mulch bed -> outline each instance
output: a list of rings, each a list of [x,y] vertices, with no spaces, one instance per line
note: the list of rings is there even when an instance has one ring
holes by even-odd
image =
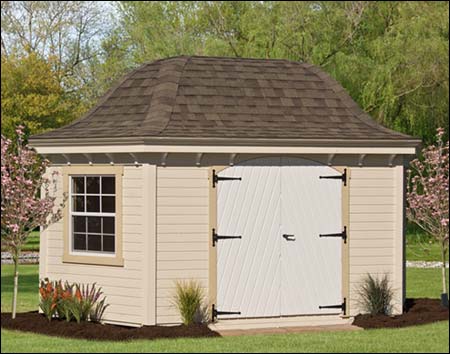
[[[221,335],[211,330],[205,325],[198,325],[186,326],[182,325],[172,326],[146,326],[138,328],[129,327],[114,325],[105,325],[86,322],[79,324],[75,322],[67,322],[54,319],[50,322],[42,315],[37,312],[30,312],[26,313],[18,313],[16,319],[12,321],[10,313],[1,313],[1,327],[5,329],[24,331],[53,336],[93,340],[124,341],[138,339],[148,339],[175,338],[190,337],[194,338],[205,337],[217,337]]]
[[[181,338],[189,337],[193,338],[206,337],[220,337],[218,333],[210,329],[205,325],[198,325],[186,326],[182,325],[172,326],[147,326],[136,328],[114,325],[104,325],[87,322],[81,323],[62,321],[55,319],[50,322],[42,315],[37,312],[30,312],[26,313],[18,313],[16,319],[12,321],[10,313],[1,313],[1,328],[24,331],[53,336],[83,339],[94,340],[122,341],[140,339]],[[430,323],[449,319],[449,309],[442,306],[439,299],[407,299],[406,304],[406,310],[404,314],[398,316],[368,315],[356,315],[353,325],[366,329],[377,328],[397,328]]]
[[[418,298],[420,299],[406,299],[405,312],[401,315],[396,316],[372,315],[360,315],[356,316],[353,325],[366,329],[379,328],[395,328],[426,324],[438,321],[449,320],[449,309],[441,305],[441,301],[437,299]]]

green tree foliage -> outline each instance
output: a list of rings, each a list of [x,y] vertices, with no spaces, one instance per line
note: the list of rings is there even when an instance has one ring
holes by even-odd
[[[221,1],[176,2],[160,1],[156,2],[120,2],[117,8],[119,20],[114,36],[110,36],[105,51],[113,66],[104,65],[108,78],[117,77],[129,68],[150,60],[176,55],[187,54],[266,58],[281,58],[309,62],[320,66],[338,80],[358,103],[377,120],[388,127],[420,137],[427,142],[434,140],[434,131],[439,126],[448,127],[448,75],[449,49],[448,42],[449,2],[375,2],[357,1],[335,2]]]
[[[32,133],[38,133],[49,129],[56,128],[69,122],[77,115],[77,109],[64,91],[51,67],[51,62],[38,57],[38,55],[32,53],[25,57],[18,57],[12,54],[8,59],[2,56],[1,61],[1,131],[4,136],[11,137],[15,135],[15,130],[18,125],[26,125],[28,131]]]
[[[12,124],[20,123],[26,125],[31,134],[55,128],[65,124],[81,114],[93,103],[100,94],[97,78],[97,68],[100,62],[100,42],[108,28],[108,17],[104,2],[84,1],[1,1],[2,116],[2,132],[10,136]]]
[[[385,126],[417,136],[428,142],[433,141],[436,128],[445,126],[448,135],[449,65],[448,25],[449,17],[448,3],[438,2],[408,2],[392,3],[388,2],[370,6],[364,16],[365,25],[355,43],[355,48],[350,48],[337,55],[335,60],[329,67],[335,74],[336,79],[341,81],[365,110]]]
[[[339,81],[364,110],[381,123],[391,128],[422,138],[426,143],[433,142],[435,129],[439,126],[445,127],[448,135],[449,66],[449,3],[444,1],[425,2],[405,1],[195,1],[125,1],[103,2],[79,1],[56,2],[46,1],[2,1],[2,58],[15,50],[19,53],[37,52],[43,58],[56,57],[52,68],[65,92],[70,93],[77,107],[84,110],[95,102],[99,95],[106,91],[117,78],[141,63],[176,55],[201,55],[287,59],[312,63],[321,67]]]

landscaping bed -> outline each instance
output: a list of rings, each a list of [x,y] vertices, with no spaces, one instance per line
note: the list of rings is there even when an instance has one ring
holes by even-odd
[[[449,319],[449,309],[442,306],[439,299],[416,298],[418,299],[407,299],[405,312],[401,315],[396,316],[374,315],[360,315],[356,316],[353,325],[366,329],[377,328],[394,328],[425,324]]]
[[[146,326],[138,328],[120,326],[116,325],[105,325],[88,322],[83,322],[79,324],[75,322],[68,322],[55,319],[50,322],[42,315],[37,312],[29,312],[25,313],[18,313],[15,320],[11,320],[11,313],[1,313],[1,327],[5,329],[24,331],[53,336],[93,340],[121,341],[139,339],[180,338],[219,337],[218,333],[211,330],[205,325],[196,325],[186,326],[182,325],[172,326]]]

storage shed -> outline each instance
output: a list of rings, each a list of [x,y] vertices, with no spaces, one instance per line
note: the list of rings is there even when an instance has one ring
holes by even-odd
[[[59,172],[57,189],[60,199],[66,192],[68,200],[63,219],[42,232],[41,245],[40,277],[98,284],[102,286],[110,304],[105,316],[108,322],[132,325],[174,324],[181,321],[173,302],[175,281],[194,279],[202,283],[211,314],[220,321],[287,321],[294,324],[303,319],[348,318],[360,312],[357,294],[358,287],[365,274],[388,275],[395,291],[394,313],[401,313],[404,299],[404,168],[419,143],[417,139],[388,129],[373,121],[328,74],[310,64],[280,60],[182,56],[155,61],[141,66],[126,76],[103,97],[96,106],[80,119],[62,128],[32,137],[31,144],[53,163],[48,173]]]

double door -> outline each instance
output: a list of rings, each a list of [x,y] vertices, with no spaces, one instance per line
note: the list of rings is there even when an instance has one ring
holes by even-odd
[[[240,312],[240,315],[231,315],[227,317],[248,318],[340,313],[337,309],[319,308],[323,305],[336,304],[342,301],[342,265],[341,259],[342,239],[337,237],[319,237],[325,234],[332,234],[342,230],[342,210],[341,201],[342,181],[338,179],[324,179],[319,177],[341,175],[336,170],[310,161],[294,158],[279,157],[253,160],[225,169],[218,174],[222,177],[240,177],[242,180],[224,180],[217,184],[217,235],[241,236],[241,238],[220,239],[217,243],[217,306],[218,310]]]

